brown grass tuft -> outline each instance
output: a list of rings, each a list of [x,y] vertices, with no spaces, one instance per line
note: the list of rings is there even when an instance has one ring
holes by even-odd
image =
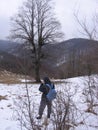
[[[0,101],[3,100],[7,100],[7,95],[4,96],[0,95]]]

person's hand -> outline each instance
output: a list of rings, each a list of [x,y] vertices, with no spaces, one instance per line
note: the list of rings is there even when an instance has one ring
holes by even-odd
[[[44,84],[44,80],[41,80],[41,83]]]
[[[43,83],[41,83],[41,86],[43,86]]]

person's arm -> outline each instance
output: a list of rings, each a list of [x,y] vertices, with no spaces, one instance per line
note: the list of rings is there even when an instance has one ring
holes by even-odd
[[[39,88],[39,91],[42,92],[44,92],[44,84],[42,82]]]

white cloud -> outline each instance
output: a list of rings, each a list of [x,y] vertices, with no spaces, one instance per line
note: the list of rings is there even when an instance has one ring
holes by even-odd
[[[90,20],[90,18],[95,11],[98,12],[97,5],[98,7],[98,1],[96,0],[54,0],[55,4],[54,3],[55,9],[55,11],[59,21],[60,21],[62,26],[62,30],[65,32],[66,36],[66,38],[70,38],[71,37],[76,36],[77,32],[77,26],[74,19],[73,15],[74,11],[75,11],[79,10],[79,14],[81,17],[85,17],[85,16],[89,18]],[[4,37],[9,34],[8,33],[10,29],[9,20],[10,17],[15,14],[18,10],[19,6],[21,6],[21,5],[24,0],[0,0],[0,31],[2,28],[2,32],[0,32],[0,38],[4,38]],[[5,18],[6,20],[4,23]]]
[[[9,18],[8,17],[4,18],[6,17],[2,17],[2,20],[0,20],[0,39],[3,39],[8,35],[10,27]]]
[[[3,2],[0,2],[0,16],[6,16],[4,17],[9,16],[13,15],[13,13],[15,13],[18,9],[19,5],[21,5],[22,1],[23,0],[0,0],[1,1]]]
[[[98,12],[98,1],[96,4],[96,0],[95,1],[93,0],[54,0],[56,4],[55,5],[55,10],[59,20],[61,22],[63,31],[65,32],[66,36],[66,38],[75,37],[78,35],[77,30],[78,27],[73,14],[76,12],[74,11],[79,11],[78,14],[79,12],[79,17],[80,15],[82,19],[83,18],[85,17],[90,20],[92,19],[91,17],[96,13],[94,12]]]
[[[0,39],[4,39],[9,35],[10,27],[10,20],[11,16],[13,16],[16,12],[17,14],[18,9],[21,5],[23,1],[24,0],[0,0]]]

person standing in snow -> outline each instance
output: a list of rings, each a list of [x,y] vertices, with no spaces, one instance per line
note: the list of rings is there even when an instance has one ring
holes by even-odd
[[[45,82],[41,83],[41,84],[39,88],[39,91],[42,92],[41,100],[39,110],[39,117],[38,115],[37,119],[41,119],[43,114],[43,112],[46,106],[47,106],[47,118],[50,118],[51,111],[52,101],[50,101],[48,100],[46,95],[47,95],[49,91],[49,87],[46,86],[46,84],[53,85],[53,89],[54,88],[55,88],[54,84],[52,84],[49,78],[47,77],[46,77],[42,80]]]

